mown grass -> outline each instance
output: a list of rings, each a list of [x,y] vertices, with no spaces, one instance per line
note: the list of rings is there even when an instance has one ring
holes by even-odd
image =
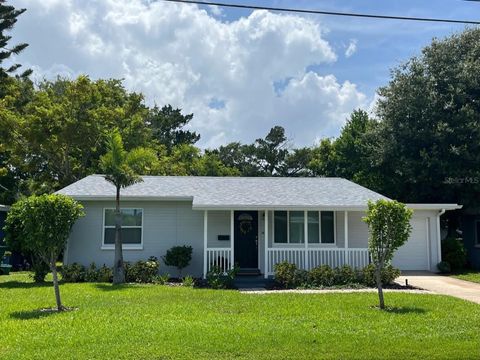
[[[53,289],[48,285],[33,285],[26,274],[0,276],[0,359],[230,359],[424,359],[480,359],[480,305],[448,297],[420,294],[388,293],[385,298],[391,311],[381,311],[373,307],[378,302],[375,293],[305,295],[301,294],[279,294],[261,295],[243,294],[236,291],[221,291],[152,285],[128,285],[115,287],[108,284],[62,284],[61,289],[65,305],[79,308],[70,312],[50,314],[42,313],[39,309],[54,306]]]
[[[480,271],[470,270],[466,270],[462,272],[457,274],[454,274],[451,276],[462,280],[478,283],[480,283]]]

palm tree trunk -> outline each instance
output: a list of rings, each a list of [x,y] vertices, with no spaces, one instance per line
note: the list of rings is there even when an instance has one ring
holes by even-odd
[[[383,291],[381,276],[381,271],[383,267],[383,263],[381,263],[376,266],[376,280],[378,293],[379,299],[379,307],[380,309],[384,309],[385,307]]]
[[[120,284],[125,283],[125,276],[123,258],[122,244],[121,231],[121,222],[120,197],[120,188],[121,187],[117,186],[116,191],[116,199],[115,222],[115,252],[114,256],[113,279],[113,284]]]
[[[57,311],[62,311],[65,309],[62,304],[61,301],[58,279],[57,269],[56,266],[55,259],[52,255],[52,257],[50,261],[50,269],[52,273],[55,296],[56,299]]]

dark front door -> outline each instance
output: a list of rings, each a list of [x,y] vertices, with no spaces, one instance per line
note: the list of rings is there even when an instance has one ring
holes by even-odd
[[[235,263],[238,264],[240,268],[258,269],[258,211],[234,211],[234,251]]]

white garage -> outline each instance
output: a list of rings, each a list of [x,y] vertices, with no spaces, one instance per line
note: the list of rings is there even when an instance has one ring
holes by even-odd
[[[400,248],[398,250],[393,259],[393,265],[403,270],[430,270],[430,266],[429,261],[430,257],[429,230],[429,218],[423,217],[419,218],[415,217],[411,220],[412,230],[411,235],[407,243]]]

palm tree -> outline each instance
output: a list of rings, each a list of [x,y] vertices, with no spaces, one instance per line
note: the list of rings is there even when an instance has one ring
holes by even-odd
[[[127,152],[124,147],[121,135],[116,129],[108,136],[107,143],[107,153],[100,158],[100,165],[105,175],[105,179],[114,185],[116,189],[115,228],[115,248],[113,272],[113,284],[120,284],[125,282],[125,275],[123,257],[121,232],[122,222],[120,203],[120,190],[143,180],[139,173],[145,173],[149,166],[157,160],[155,153],[151,149],[141,148],[137,148]]]

